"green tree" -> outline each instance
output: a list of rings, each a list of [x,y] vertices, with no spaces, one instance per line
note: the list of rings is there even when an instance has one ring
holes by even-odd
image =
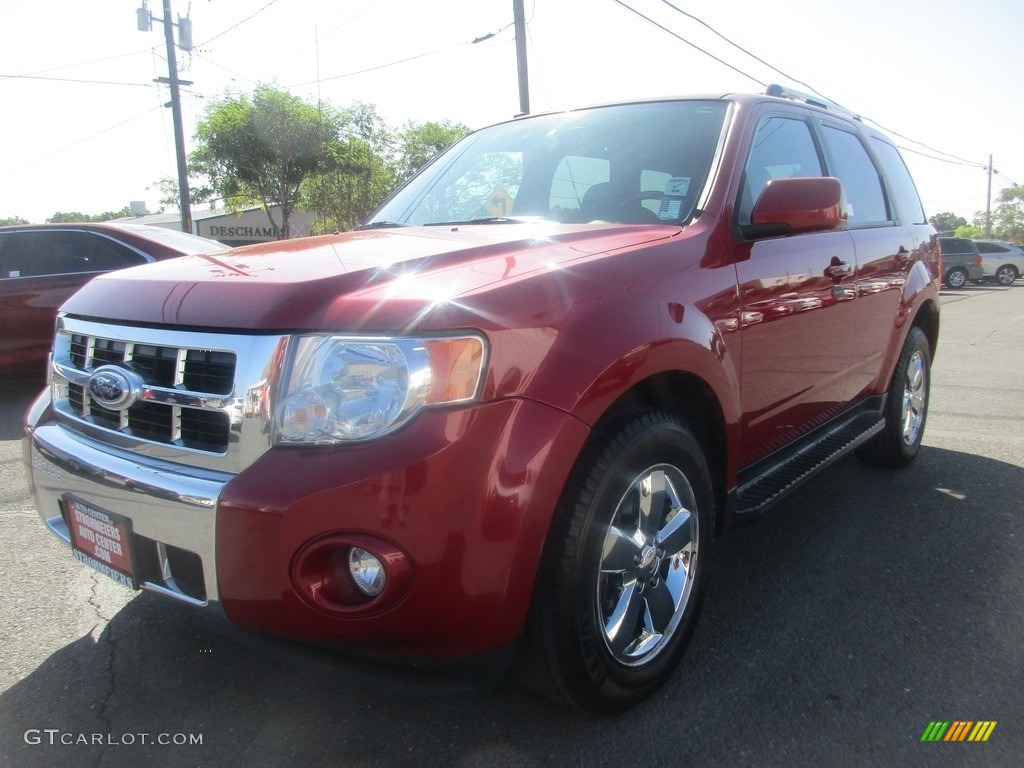
[[[300,188],[306,179],[326,169],[333,162],[330,144],[338,134],[333,111],[320,108],[272,85],[259,84],[252,95],[227,95],[210,105],[195,131],[197,146],[190,159],[194,169],[208,178],[211,186],[225,201],[229,208],[242,207],[248,200],[259,203],[282,238],[288,237],[290,217],[299,199]],[[275,221],[272,211],[273,206],[278,206],[280,221]]]
[[[950,212],[943,212],[931,216],[929,220],[940,234],[949,234],[954,232],[959,227],[967,225],[967,220],[963,217]]]
[[[472,130],[466,125],[445,120],[440,122],[431,122],[421,123],[409,122],[398,136],[398,156],[395,166],[397,182],[403,182],[435,156]]]
[[[146,188],[160,192],[159,204],[161,213],[167,208],[172,208],[176,210],[180,208],[180,193],[177,178],[165,176]],[[210,202],[215,199],[216,193],[212,186],[199,180],[193,180],[190,174],[189,192],[190,204],[197,205]]]
[[[1024,185],[1012,185],[1000,191],[997,205],[992,212],[991,221],[992,237],[1002,240],[1013,242],[1024,242]]]
[[[302,203],[318,218],[315,229],[320,232],[349,230],[376,208],[394,186],[395,180],[393,165],[389,159],[394,140],[392,131],[378,113],[373,105],[357,102],[333,114],[332,122],[338,133],[327,146],[329,162],[325,163],[322,171],[308,180],[303,191]]]
[[[954,231],[954,235],[961,238],[976,239],[984,237],[984,228],[978,226],[965,224],[957,227]]]
[[[4,226],[22,224],[29,224],[29,221],[19,216],[12,216],[14,217],[0,218],[0,226]]]
[[[131,215],[129,207],[127,206],[122,209],[117,211],[109,211],[99,214],[86,214],[79,212],[57,212],[52,216],[46,219],[46,223],[69,223],[92,222],[102,222],[114,219],[127,217]]]

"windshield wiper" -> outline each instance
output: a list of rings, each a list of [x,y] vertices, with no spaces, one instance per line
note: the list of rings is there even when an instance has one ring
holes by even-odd
[[[500,224],[525,223],[525,219],[514,218],[502,216],[493,216],[491,217],[482,217],[465,220],[434,222],[425,223],[424,226],[455,226],[484,224]]]
[[[378,220],[376,221],[359,225],[354,228],[356,231],[374,229],[395,228],[408,227],[414,225],[400,222],[385,220]]]

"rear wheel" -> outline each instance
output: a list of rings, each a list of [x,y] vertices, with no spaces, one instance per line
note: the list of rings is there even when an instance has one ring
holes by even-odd
[[[922,441],[927,414],[930,384],[931,350],[926,336],[920,328],[913,327],[908,334],[896,366],[886,400],[885,413],[886,424],[883,430],[857,451],[857,455],[867,463],[880,466],[897,467],[905,466],[916,458]]]
[[[945,279],[946,286],[955,289],[962,288],[968,281],[969,276],[967,270],[961,267],[954,267],[947,272]]]
[[[710,474],[701,448],[689,431],[670,414],[642,413],[623,418],[597,433],[577,464],[558,509],[546,547],[523,644],[521,670],[524,681],[540,693],[586,712],[603,713],[621,712],[655,692],[675,668],[694,629],[703,597],[713,501]]]
[[[1013,284],[1018,277],[1017,269],[1012,265],[1001,265],[996,271],[994,277],[995,281],[1001,285],[1008,286]]]

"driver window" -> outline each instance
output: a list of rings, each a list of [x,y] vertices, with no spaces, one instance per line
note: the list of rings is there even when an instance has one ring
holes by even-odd
[[[745,168],[744,178],[737,208],[739,225],[749,224],[752,208],[769,181],[776,178],[824,176],[821,161],[809,126],[804,120],[775,116],[764,118],[758,124]]]

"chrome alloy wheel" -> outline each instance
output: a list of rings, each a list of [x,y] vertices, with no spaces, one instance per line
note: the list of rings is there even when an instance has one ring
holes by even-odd
[[[673,466],[662,464],[648,468],[636,477],[618,504],[607,531],[600,560],[597,593],[598,622],[607,648],[617,662],[628,666],[645,664],[664,648],[679,624],[693,589],[698,555],[698,520],[694,493],[684,474]]]
[[[948,286],[955,289],[961,288],[968,282],[968,276],[966,272],[961,269],[953,269],[948,273],[946,281]]]
[[[1017,270],[1011,265],[1001,265],[994,276],[997,283],[1004,286],[1009,286],[1013,284],[1017,278]]]
[[[901,416],[903,441],[907,446],[912,445],[916,442],[924,421],[926,407],[928,371],[923,356],[920,351],[916,350],[908,362],[904,379],[904,387]]]

